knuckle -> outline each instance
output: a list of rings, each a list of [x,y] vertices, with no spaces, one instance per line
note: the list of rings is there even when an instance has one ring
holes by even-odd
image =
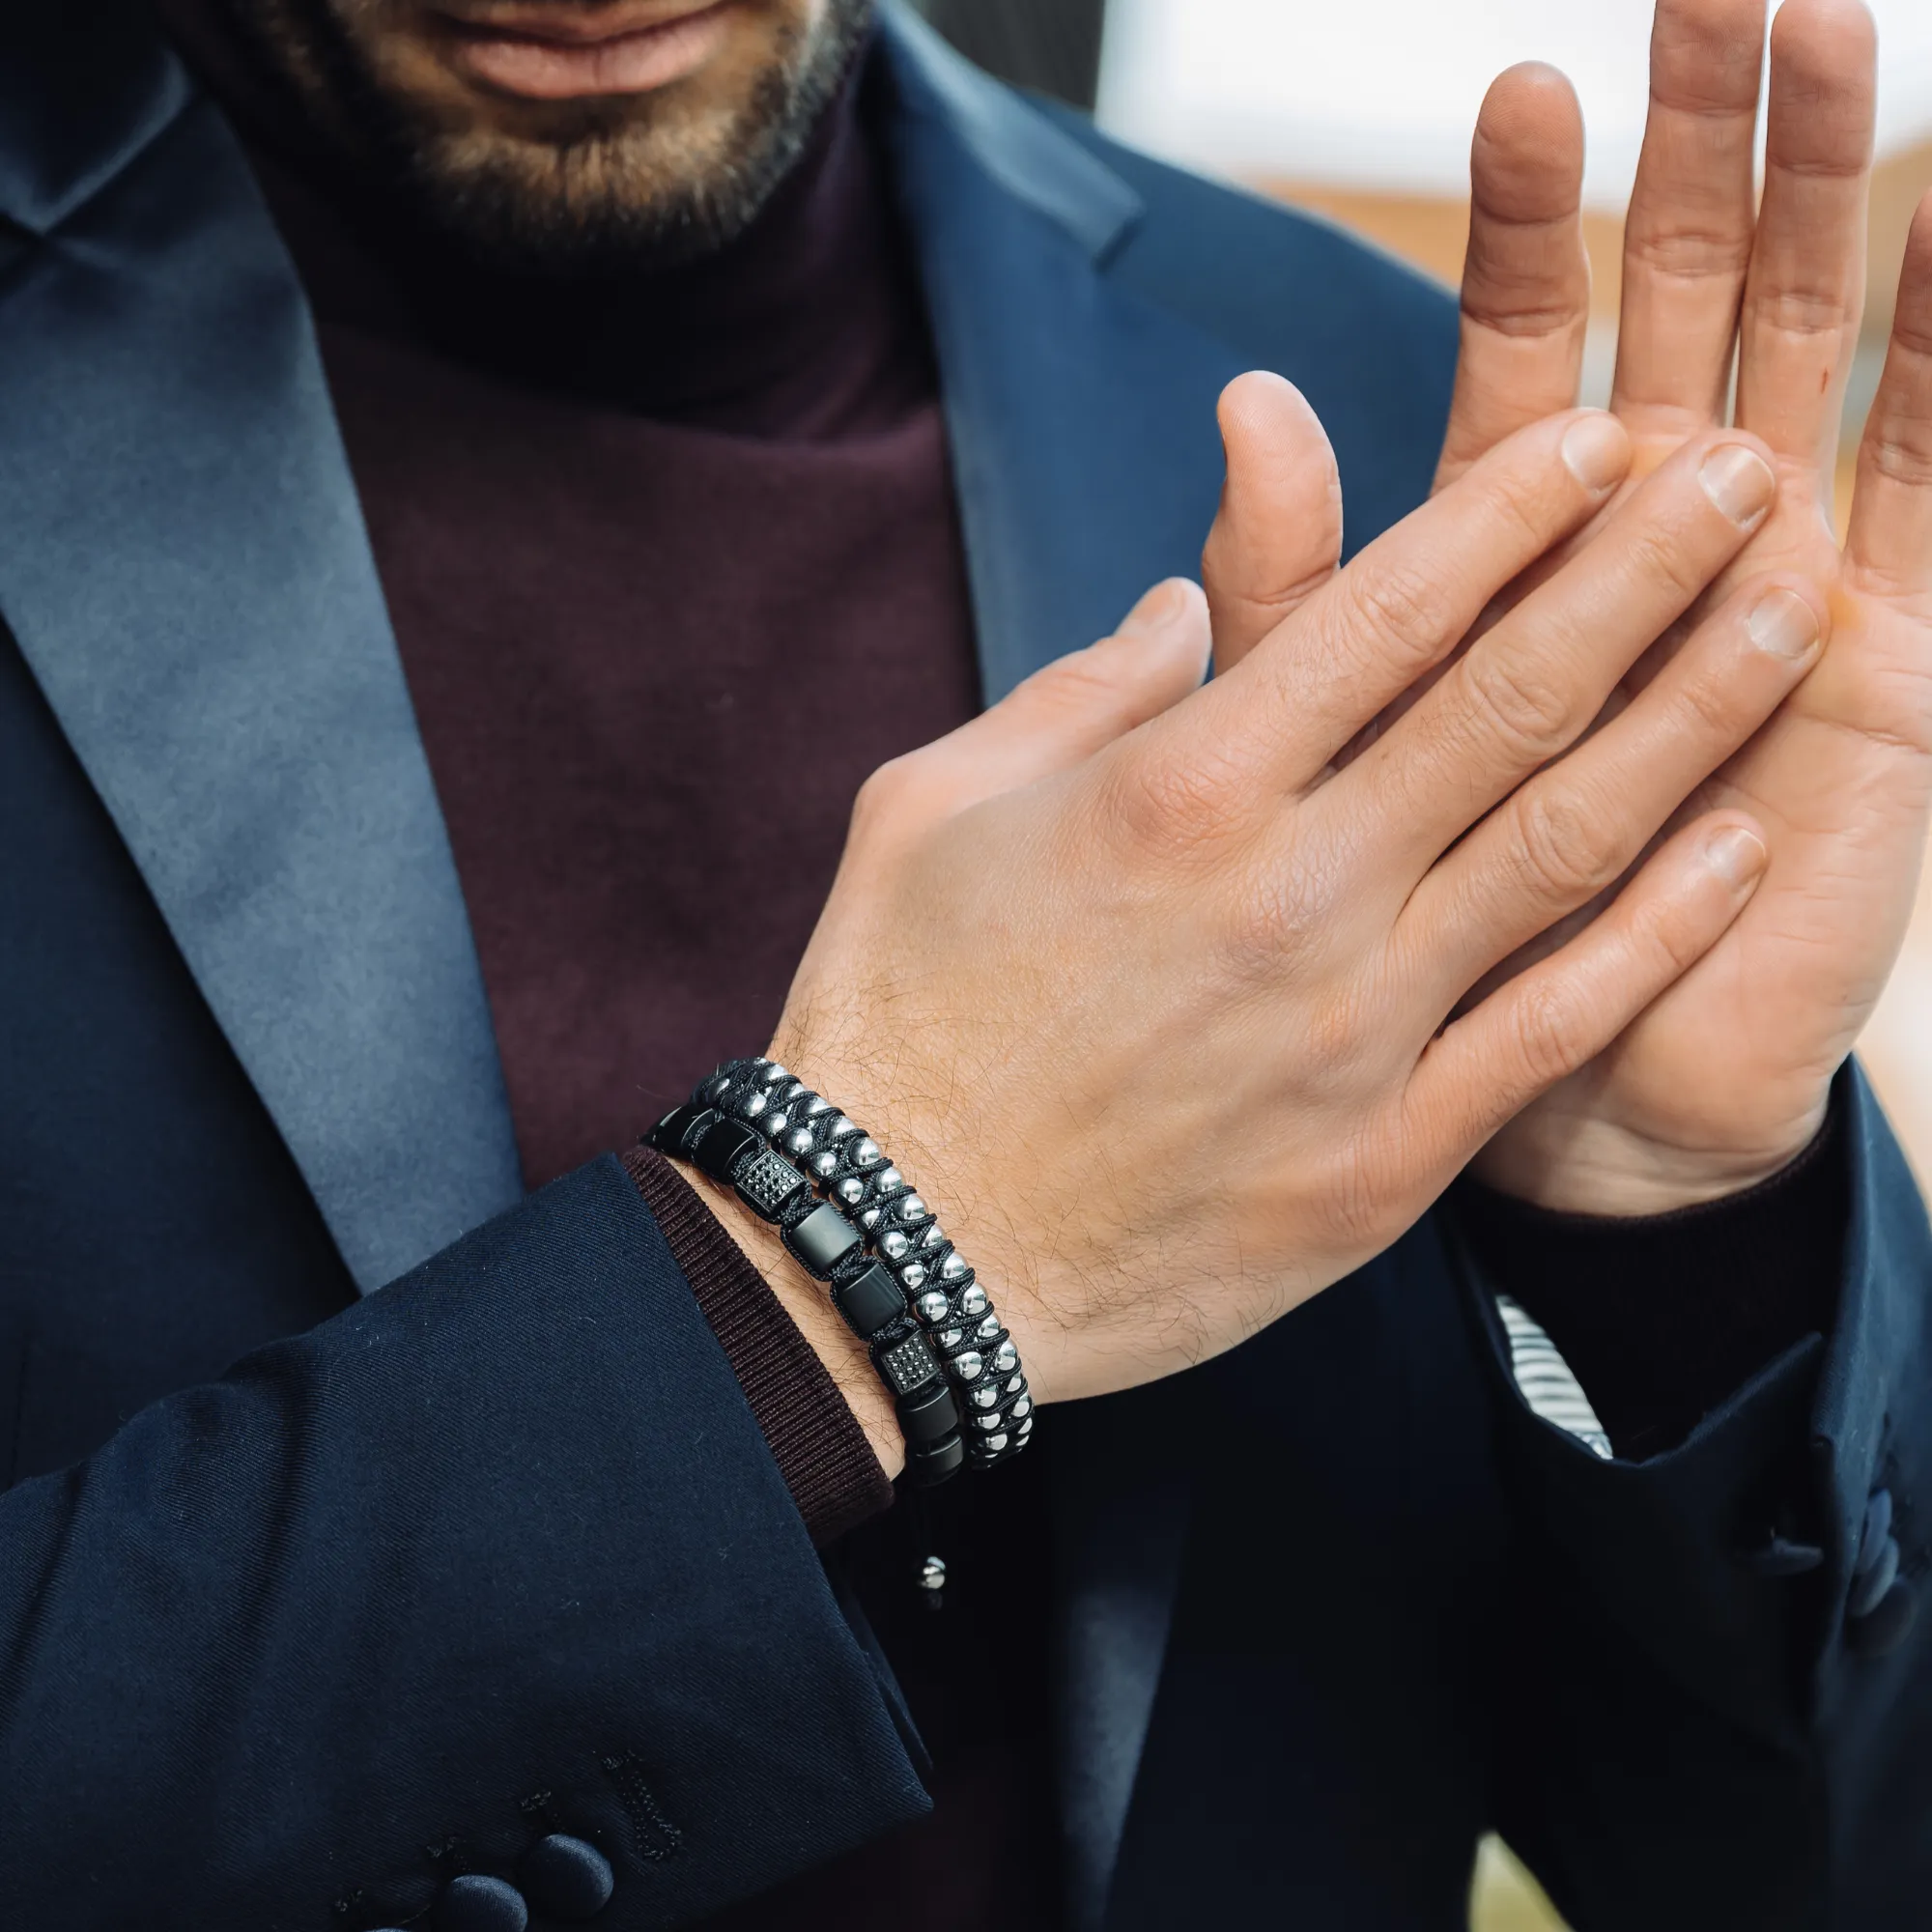
[[[1526,767],[1538,766],[1557,754],[1570,741],[1576,729],[1572,697],[1548,665],[1548,651],[1531,655],[1480,648],[1461,661],[1462,691],[1480,730],[1495,742],[1512,760]]]
[[[1515,1015],[1515,1047],[1520,1076],[1525,1089],[1538,1093],[1555,1084],[1589,1059],[1582,1019],[1572,1001],[1562,996],[1556,987],[1545,980],[1526,985],[1518,1000]]]
[[[1856,298],[1844,289],[1784,286],[1753,292],[1745,303],[1744,324],[1747,330],[1762,331],[1803,341],[1840,335],[1852,325],[1856,312]]]
[[[1516,821],[1516,848],[1522,872],[1539,898],[1566,908],[1589,898],[1617,877],[1625,861],[1624,842],[1613,820],[1598,802],[1573,786],[1538,786],[1519,796],[1513,808]]]
[[[899,816],[917,782],[912,754],[903,754],[876,768],[861,784],[856,794],[851,816],[850,836],[856,843],[874,838]]]
[[[1638,920],[1635,940],[1638,955],[1654,968],[1654,977],[1664,982],[1675,979],[1694,965],[1705,948],[1706,935],[1691,907],[1679,898],[1655,901]]]
[[[1073,652],[1040,668],[1027,682],[1026,700],[1030,708],[1060,720],[1083,719],[1111,710],[1121,702],[1120,683],[1103,652],[1090,649]]]
[[[1645,524],[1631,532],[1623,561],[1626,582],[1633,586],[1663,587],[1677,606],[1687,605],[1703,589],[1720,565],[1721,558],[1707,559],[1698,553],[1695,526],[1689,519],[1683,525],[1674,520]]]
[[[1626,241],[1626,273],[1633,269],[1649,271],[1671,282],[1728,280],[1744,275],[1750,260],[1751,231],[1725,224],[1702,225],[1689,219],[1663,224],[1634,226]]]
[[[1228,951],[1235,978],[1245,983],[1278,985],[1285,963],[1313,948],[1340,916],[1346,888],[1341,867],[1307,849],[1264,852],[1236,869]],[[1309,1043],[1317,1065],[1347,1059],[1360,1004],[1343,996],[1326,1001],[1313,1026],[1320,1037]]]
[[[1384,649],[1391,640],[1405,648],[1405,656],[1426,656],[1436,640],[1441,622],[1437,611],[1439,599],[1435,587],[1421,575],[1384,560],[1375,567],[1347,572],[1340,581],[1343,589],[1345,620],[1349,628]]]
[[[1686,679],[1672,702],[1681,735],[1695,742],[1732,745],[1748,724],[1743,694],[1733,689],[1719,670],[1712,668]]]
[[[1551,472],[1544,469],[1526,471],[1501,467],[1490,481],[1485,506],[1501,541],[1513,550],[1525,550],[1538,554],[1548,545],[1556,525],[1551,511],[1556,502],[1550,486]]]
[[[1215,841],[1229,830],[1236,815],[1236,796],[1219,758],[1211,755],[1179,756],[1164,742],[1122,748],[1106,766],[1099,804],[1101,820],[1139,848],[1173,858],[1182,858]]]

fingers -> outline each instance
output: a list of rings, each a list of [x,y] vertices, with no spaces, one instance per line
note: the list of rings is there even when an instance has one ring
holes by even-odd
[[[1747,904],[1764,872],[1767,848],[1752,822],[1732,812],[1708,818],[1667,841],[1604,915],[1553,954],[1515,977],[1448,1027],[1427,1047],[1409,1085],[1408,1101],[1420,1136],[1459,1165],[1520,1109],[1605,1051],[1643,1010],[1711,951]]]
[[[1569,81],[1553,68],[1532,63],[1509,70],[1491,87],[1479,117],[1471,152],[1471,218],[1461,295],[1461,347],[1449,424],[1435,481],[1437,490],[1456,479],[1482,454],[1526,424],[1575,404],[1589,315],[1590,276],[1579,218],[1584,144],[1581,112]]]
[[[1550,419],[1516,434],[1450,487],[1375,541],[1190,707],[1186,729],[1207,735],[1220,763],[1243,773],[1259,796],[1310,785],[1356,732],[1453,649],[1496,593],[1545,552],[1594,515],[1627,473],[1630,441],[1613,418],[1597,411]]]
[[[1197,691],[1207,668],[1209,636],[1206,600],[1198,586],[1178,578],[1157,585],[1143,597],[1113,636],[1044,667],[985,712],[944,737],[887,765],[868,781],[860,806],[871,834],[882,835],[881,818],[915,830],[990,797],[1069,769]]]
[[[1720,418],[1727,399],[1738,309],[1750,254],[1754,223],[1754,141],[1766,0],[1660,0],[1653,30],[1650,107],[1626,231],[1621,323],[1612,407],[1639,439],[1656,432],[1679,437]]]
[[[1518,790],[1438,864],[1418,888],[1402,914],[1405,952],[1434,982],[1445,1012],[1491,970],[1615,884],[1700,782],[1745,744],[1818,660],[1830,619],[1826,593],[1798,578],[1766,579],[1742,591],[1705,621],[1632,704],[1575,752]]]
[[[1321,799],[1351,849],[1371,854],[1375,875],[1405,897],[1449,845],[1535,771],[1564,752],[1589,725],[1630,665],[1676,621],[1762,523],[1776,490],[1766,459],[1734,432],[1713,433],[1686,444],[1630,498],[1597,538],[1472,646],[1414,709],[1325,787]]]
[[[1203,556],[1204,581],[1212,620],[1215,673],[1225,673],[1329,578],[1340,559],[1344,507],[1333,447],[1313,410],[1293,384],[1268,372],[1250,372],[1227,385],[1217,408],[1228,464],[1221,504]]]
[[[1853,586],[1893,598],[1932,597],[1932,193],[1918,205],[1909,236],[1891,338],[1885,368],[1862,440],[1846,553]]]
[[[1765,440],[1776,454],[1829,469],[1834,460],[1843,395],[1862,310],[1866,223],[1876,91],[1876,35],[1863,0],[1787,0],[1773,27],[1765,185],[1741,321],[1737,421]]]

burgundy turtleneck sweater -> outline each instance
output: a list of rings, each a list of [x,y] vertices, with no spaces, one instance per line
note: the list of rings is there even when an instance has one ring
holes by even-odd
[[[765,1042],[838,863],[853,794],[875,766],[955,726],[977,707],[973,630],[937,384],[917,286],[876,156],[866,83],[851,84],[764,213],[731,247],[697,263],[590,284],[479,272],[336,178],[232,43],[214,0],[156,0],[172,34],[237,125],[315,310],[320,347],[475,935],[526,1180],[534,1186],[634,1136],[714,1064]],[[952,1583],[943,1648],[910,1575],[923,1548],[894,1513],[844,1536],[833,1557],[867,1604],[935,1760],[932,1819],[726,1916],[731,1928],[899,1929],[915,1897],[921,1932],[1023,1932],[1060,1922],[1042,1593],[1002,1586],[1045,1569],[1044,1441],[1010,1472],[941,1492]],[[1841,1216],[1829,1150],[1756,1201],[1658,1224],[1577,1224],[1487,1198],[1469,1229],[1487,1264],[1569,1350],[1618,1445],[1661,1446],[1795,1335],[1818,1324]],[[884,1509],[892,1493],[829,1377],[719,1225],[665,1162],[636,1151],[626,1158],[728,1354],[805,1517],[822,1543]],[[997,1732],[972,1687],[1003,1685]]]

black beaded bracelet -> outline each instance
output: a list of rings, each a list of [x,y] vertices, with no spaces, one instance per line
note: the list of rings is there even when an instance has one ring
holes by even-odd
[[[922,1484],[945,1481],[967,1461],[985,1468],[1019,1452],[1033,1432],[1032,1400],[1015,1347],[977,1280],[918,1194],[858,1124],[767,1059],[726,1063],[646,1138],[662,1152],[691,1161],[779,1229],[786,1249],[828,1285],[835,1307],[863,1341],[895,1404],[907,1447],[909,1472]]]

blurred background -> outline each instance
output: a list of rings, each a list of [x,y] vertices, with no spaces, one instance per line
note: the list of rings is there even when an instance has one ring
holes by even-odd
[[[1584,192],[1595,310],[1583,400],[1606,401],[1612,365],[1623,217],[1642,135],[1651,0],[923,0],[922,11],[969,56],[1003,76],[1094,111],[1109,132],[1177,162],[1323,213],[1451,283],[1458,277],[1465,235],[1467,141],[1487,84],[1505,67],[1531,57],[1558,65],[1578,89],[1590,140]],[[1878,377],[1910,213],[1932,183],[1932,0],[1870,0],[1880,30],[1879,157],[1871,215],[1869,282],[1864,335],[1851,385],[1839,479],[1842,516],[1859,435]],[[1932,884],[1925,885],[1904,959],[1860,1048],[1922,1179],[1932,1182]],[[1548,1932],[1560,1923],[1502,1845],[1484,1845],[1471,1904],[1472,1932]]]

